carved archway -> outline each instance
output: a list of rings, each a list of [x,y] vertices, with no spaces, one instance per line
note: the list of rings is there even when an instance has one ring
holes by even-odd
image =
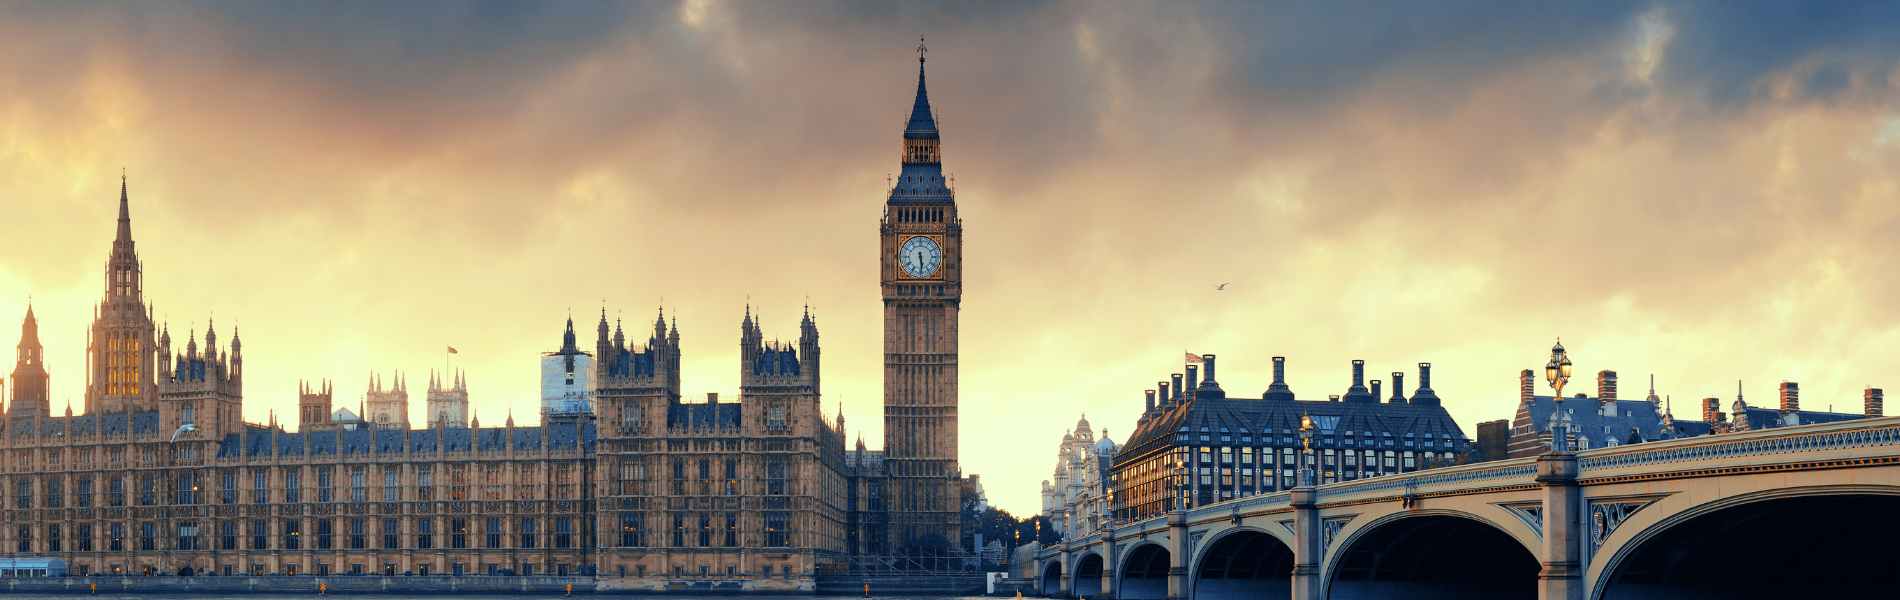
[[[1406,599],[1537,598],[1537,579],[1541,566],[1536,551],[1497,523],[1466,512],[1447,510],[1419,510],[1394,513],[1371,521],[1332,543],[1340,546],[1326,567],[1324,597],[1335,600],[1402,598]]]
[[[1114,573],[1118,579],[1115,589],[1117,600],[1163,600],[1167,598],[1168,586],[1167,578],[1172,559],[1171,553],[1164,545],[1152,542],[1142,542],[1123,554],[1122,563]]]
[[[1225,600],[1290,598],[1293,551],[1283,539],[1263,530],[1250,527],[1234,527],[1220,532],[1202,544],[1195,561],[1190,565],[1189,596],[1195,600]]]
[[[1605,562],[1594,583],[1592,597],[1601,600],[1661,598],[1699,599],[1704,598],[1880,597],[1900,586],[1900,556],[1890,551],[1890,541],[1900,534],[1900,523],[1879,516],[1900,511],[1900,486],[1841,485],[1763,490],[1726,497],[1653,519],[1648,525],[1598,549]],[[1736,561],[1773,567],[1749,571],[1742,586],[1733,568]]]

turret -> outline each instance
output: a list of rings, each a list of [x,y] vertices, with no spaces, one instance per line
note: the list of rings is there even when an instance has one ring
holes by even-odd
[[[12,388],[12,399],[5,414],[13,418],[47,416],[50,409],[49,377],[44,365],[43,348],[39,339],[37,321],[30,301],[22,323],[20,340],[16,347],[16,365],[10,377]]]

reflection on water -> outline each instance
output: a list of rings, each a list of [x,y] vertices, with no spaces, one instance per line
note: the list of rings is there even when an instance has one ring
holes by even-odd
[[[203,594],[46,594],[36,593],[29,596],[34,599],[71,600],[144,600],[152,598],[169,599],[173,598],[199,600],[310,600],[316,596],[312,594],[207,595]],[[391,594],[333,594],[330,596],[348,600],[543,600],[563,597],[558,593],[546,594],[409,595]],[[655,600],[731,600],[756,597],[773,598],[810,598],[816,600],[863,600],[863,596],[851,595],[825,596],[723,595],[703,595],[697,596],[673,595],[601,594],[601,598],[629,599],[648,598]],[[996,600],[995,597],[969,596],[932,596],[874,595],[870,600]],[[0,580],[0,600],[10,598],[5,592],[4,582]],[[596,595],[576,593],[574,597],[587,597]]]

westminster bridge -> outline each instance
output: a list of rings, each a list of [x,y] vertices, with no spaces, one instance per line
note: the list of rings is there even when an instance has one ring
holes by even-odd
[[[1034,555],[1036,584],[1046,596],[1127,600],[1277,598],[1302,600],[1384,598],[1539,598],[1543,599],[1889,597],[1900,587],[1900,554],[1891,549],[1900,538],[1900,416],[1645,443],[1468,465],[1287,490],[1211,504],[1107,529],[1040,549]]]

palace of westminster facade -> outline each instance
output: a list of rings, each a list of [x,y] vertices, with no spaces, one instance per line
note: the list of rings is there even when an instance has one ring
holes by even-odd
[[[891,188],[880,218],[885,337],[885,442],[882,452],[846,447],[843,415],[828,423],[821,411],[819,331],[807,310],[795,345],[769,342],[748,308],[741,323],[740,401],[688,402],[682,397],[680,331],[660,314],[643,345],[601,314],[592,355],[580,350],[570,318],[561,350],[543,362],[544,379],[584,385],[592,396],[584,411],[546,412],[538,427],[485,427],[468,418],[468,390],[460,373],[430,378],[425,426],[411,427],[407,381],[375,378],[356,412],[333,406],[329,383],[300,385],[297,429],[243,421],[244,355],[237,331],[222,345],[214,324],[175,343],[167,326],[157,326],[143,297],[143,266],[134,249],[128,198],[122,183],[116,235],[106,266],[106,290],[89,333],[84,413],[53,415],[34,308],[25,314],[0,439],[0,555],[61,557],[74,574],[235,575],[458,574],[595,575],[604,589],[661,590],[710,579],[732,590],[811,590],[816,574],[842,568],[853,557],[950,550],[957,546],[963,479],[957,464],[957,321],[961,292],[961,220],[941,169],[939,137],[926,95],[921,55],[915,103],[903,137],[903,175]]]

